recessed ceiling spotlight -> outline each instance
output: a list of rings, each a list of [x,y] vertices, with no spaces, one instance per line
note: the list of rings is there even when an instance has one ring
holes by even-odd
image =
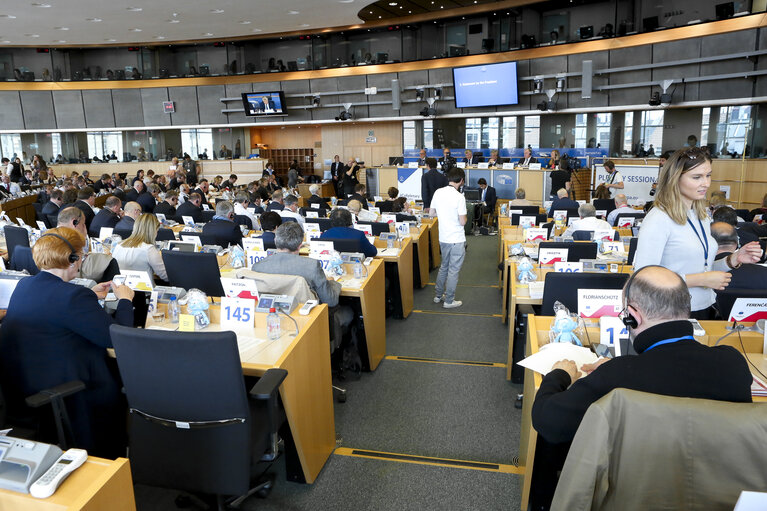
[[[308,27],[311,25],[307,23],[303,23],[305,24],[302,24],[299,26],[304,27]]]
[[[0,44],[9,44],[12,42],[8,40],[2,40],[4,41],[0,41]]]
[[[208,12],[215,14],[220,14],[224,13],[224,10],[222,9],[212,9]]]
[[[64,40],[57,40],[56,43],[65,43],[68,41]]]
[[[244,25],[248,25],[252,23],[253,22],[246,20],[242,20],[244,21],[239,21],[239,24]]]
[[[134,32],[140,32],[143,30],[139,28],[130,28],[129,31]]]
[[[126,10],[132,12],[139,12],[143,11],[143,8],[139,7],[127,7]]]
[[[207,32],[208,33],[203,33],[202,36],[207,37],[213,36],[215,34],[211,33]]]
[[[165,38],[167,37],[160,35],[156,36],[155,35],[154,39],[159,40],[167,39]]]
[[[174,24],[180,23],[181,21],[177,19],[170,19],[166,21],[169,23]]]
[[[87,18],[86,21],[97,23],[95,22],[100,22],[104,21],[100,18]]]
[[[70,29],[67,27],[55,27],[54,26],[55,30],[63,31],[67,31]]]
[[[399,4],[396,2],[389,2],[389,4],[387,5],[392,6],[396,6]]]
[[[34,2],[36,3],[34,3],[31,4],[32,6],[40,8],[50,8],[52,4]]]
[[[295,10],[289,10],[287,13],[287,14],[294,15],[300,14],[300,12]]]
[[[105,39],[106,42],[116,42],[116,39]]]
[[[338,0],[340,4],[341,3],[353,3],[354,0]]]
[[[29,34],[23,34],[27,37],[38,38],[41,36],[38,34],[33,34],[27,33]]]
[[[7,14],[0,14],[0,18],[9,19],[16,19],[16,16]]]
[[[253,30],[252,28],[252,32],[256,33],[257,32],[262,32],[262,29],[258,28],[254,28]]]

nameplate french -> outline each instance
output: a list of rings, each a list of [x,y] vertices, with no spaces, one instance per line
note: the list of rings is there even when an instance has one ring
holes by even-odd
[[[380,209],[379,207],[369,206],[369,207],[368,211],[377,215],[380,215]]]
[[[395,229],[399,237],[403,238],[411,236],[410,227],[410,222],[395,222]]]
[[[47,230],[47,228],[44,223],[44,222],[38,220],[36,223],[41,232]]]
[[[604,316],[600,318],[600,344],[604,344],[614,346],[621,340],[627,340],[629,336],[628,330],[621,320],[620,318],[612,316]]]
[[[367,236],[372,236],[372,225],[368,224],[355,224],[354,227],[357,230],[364,232]]]
[[[104,249],[102,241],[98,239],[94,238],[89,238],[90,244],[90,252],[93,253],[100,253],[98,254],[104,253]]]
[[[194,220],[192,216],[182,216],[182,220],[185,226],[194,226],[195,224]]]
[[[536,223],[536,217],[534,216],[521,216],[519,220],[519,226],[524,229],[535,227]]]
[[[523,210],[515,209],[509,209],[508,214],[508,215],[510,218],[515,214],[521,215],[523,214]]]
[[[18,224],[21,226],[26,226],[26,225],[25,221],[21,218],[17,217],[16,219]]]
[[[151,292],[154,288],[154,284],[149,274],[143,271],[137,271],[123,270],[119,275],[124,278],[124,284],[135,291],[144,291]]]
[[[220,277],[221,283],[226,296],[232,298],[238,298],[254,300],[258,301],[259,298],[256,281],[252,279],[246,278],[243,279]]]
[[[553,212],[553,216],[552,218],[556,221],[558,220],[564,222],[567,217],[567,211],[565,210],[556,210]]]
[[[183,235],[183,231],[182,230],[181,236],[181,240],[187,242],[196,244],[195,245],[195,250],[197,251],[201,249],[202,245],[199,237],[197,236]]]
[[[246,256],[249,268],[253,266],[254,264],[263,260],[268,256],[268,252],[261,250],[250,250],[246,252]]]
[[[541,170],[541,163],[530,163],[528,168],[530,169],[528,170]]]
[[[318,230],[319,231],[307,231],[309,230],[305,231],[305,241],[311,241],[311,240],[320,238],[322,234],[322,232]]]
[[[537,281],[532,281],[528,283],[528,287],[529,295],[531,299],[542,299],[543,295],[545,282],[542,280]]]
[[[477,164],[477,168],[480,169],[488,169],[489,167],[489,163],[487,162],[481,162]]]
[[[194,315],[186,314],[179,314],[179,325],[178,330],[184,332],[191,332],[195,331],[195,319]]]
[[[390,223],[396,223],[396,214],[382,214],[381,217],[381,222]]]
[[[636,219],[635,217],[621,217],[618,222],[618,227],[621,228],[628,228],[634,226]]]
[[[502,164],[502,169],[505,170],[513,170],[514,168],[514,164],[510,162],[507,162]]]
[[[603,241],[601,248],[603,254],[621,254],[625,253],[624,243],[620,242],[608,241]]]
[[[529,228],[524,230],[525,236],[525,240],[529,242],[536,241],[546,241],[548,232],[546,228]]]
[[[332,241],[309,241],[310,251],[310,255],[313,254],[332,253],[334,250],[334,245]]]
[[[560,273],[583,273],[583,262],[555,262],[554,265],[554,271]]]
[[[319,218],[319,213],[316,211],[306,211],[306,218]]]
[[[539,263],[543,265],[552,265],[558,263],[567,262],[568,250],[567,248],[561,249],[545,248],[539,249],[538,259]]]
[[[622,290],[588,289],[578,289],[578,313],[581,317],[588,318],[600,318],[603,316],[618,316],[622,308]]]
[[[113,232],[113,228],[109,227],[101,227],[100,230],[99,235],[99,239],[103,241],[103,240],[112,236]]]
[[[748,322],[755,322],[760,319],[767,319],[767,297],[763,298],[737,298],[735,301],[729,314],[729,321]]]
[[[611,229],[609,230],[604,230],[598,229],[594,231],[593,241],[613,241],[615,231]]]
[[[605,217],[608,215],[607,210],[596,210],[596,216],[599,217]]]
[[[160,213],[156,213],[155,215],[160,223],[165,223],[167,220],[165,215]]]
[[[409,162],[407,167],[412,169],[414,168],[418,168],[419,166],[419,165],[417,161],[413,162]]]
[[[252,251],[250,250],[265,251],[264,243],[262,238],[242,238],[242,245],[245,252]]]
[[[321,228],[319,224],[320,223],[311,222],[307,222],[304,224],[304,228],[305,232],[321,232]]]
[[[464,162],[457,162],[456,164],[457,168],[465,169],[466,167],[466,163]]]
[[[253,329],[255,325],[255,317],[256,301],[252,299],[234,298],[226,296],[221,298],[220,318],[220,322],[222,329],[231,329],[236,330]]]
[[[203,205],[202,203],[202,207],[204,211],[210,211],[210,207],[209,205],[204,203]]]

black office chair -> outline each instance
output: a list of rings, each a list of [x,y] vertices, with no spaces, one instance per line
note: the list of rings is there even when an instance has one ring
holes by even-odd
[[[644,212],[636,212],[634,213],[621,213],[616,217],[615,226],[619,226],[622,218],[629,218],[642,219],[646,216]],[[636,224],[636,219],[635,222]]]
[[[162,256],[168,275],[168,281],[170,285],[186,289],[197,288],[204,292],[210,297],[220,297],[225,295],[221,284],[219,267],[216,255],[212,253],[203,253],[162,250]]]
[[[596,259],[598,250],[597,243],[589,242],[541,242],[539,246],[539,250],[544,248],[555,249],[568,249],[568,262],[578,262],[582,259]]]
[[[329,219],[325,218],[306,218],[305,221],[307,223],[318,223],[320,226],[320,230],[323,232],[331,228],[331,223]]]
[[[51,225],[47,216],[42,214],[42,210],[43,204],[38,202],[34,202],[33,206],[35,210],[36,218],[37,221],[41,221],[48,229],[54,227]]]
[[[211,210],[207,211],[203,210],[202,212],[201,223],[206,223],[211,221],[215,215],[215,211]]]
[[[21,271],[26,270],[31,275],[35,275],[40,272],[34,261],[31,248],[27,246],[17,246],[14,250],[13,255],[10,260],[10,270]]]
[[[113,235],[118,235],[124,240],[131,236],[132,234],[132,230],[126,229],[114,229],[113,231]]]
[[[513,211],[520,210],[522,211],[521,215],[529,216],[538,215],[540,210],[539,206],[532,205],[534,206],[516,206],[509,204],[508,209]]]
[[[615,202],[613,199],[592,199],[592,204],[596,210],[606,210],[608,215],[612,210],[616,209]]]
[[[299,214],[304,217],[307,217],[307,212],[314,212],[318,213],[318,218],[326,218],[328,215],[328,208],[316,208],[306,207],[299,209]]]
[[[737,216],[741,218],[745,221],[750,223],[753,219],[753,217],[751,213],[748,209],[735,209]]]
[[[593,238],[593,231],[585,230],[577,230],[572,233],[573,241],[591,241]]]
[[[239,225],[243,225],[247,227],[248,231],[253,229],[252,221],[248,216],[244,215],[235,215],[233,220],[235,224]]]
[[[417,221],[417,220],[416,216],[399,213],[397,213],[395,217],[395,218],[397,222],[410,221]]]
[[[767,298],[767,290],[763,289],[758,290],[750,289],[745,289],[729,288],[720,291],[716,291],[716,306],[723,320],[729,320],[735,300],[738,298]]]
[[[627,258],[627,264],[632,265],[634,260],[638,244],[638,237],[634,237],[630,239],[629,251]]]
[[[358,252],[362,252],[360,240],[356,239],[344,239],[324,238],[319,241],[332,241],[334,245],[335,250],[339,252],[346,252],[351,253]]]
[[[540,214],[536,212],[535,214],[529,214],[531,215],[523,214],[519,214],[515,213],[511,215],[511,219],[510,221],[512,226],[517,226],[520,224],[520,220],[522,216],[535,216],[536,218],[535,223],[536,221],[536,226],[547,221],[548,217],[547,213]]]
[[[372,235],[376,237],[380,236],[381,233],[387,233],[391,231],[390,225],[385,222],[374,222],[357,220],[357,224],[366,225],[370,225],[372,228]]]
[[[129,439],[131,470],[134,482],[215,496],[219,509],[237,507],[246,498],[254,493],[265,496],[274,484],[269,480],[250,487],[260,459],[272,460],[278,456],[278,431],[284,420],[284,413],[279,407],[278,391],[288,372],[282,369],[268,369],[247,394],[244,382],[235,332],[165,332],[112,325],[110,332],[130,411],[130,434]]]
[[[57,221],[58,213],[54,214],[51,214],[45,215],[51,228],[55,228],[57,225],[58,219]]]
[[[9,260],[13,261],[13,255],[14,251],[17,246],[30,247],[28,231],[24,228],[10,225],[6,225],[4,228],[4,232],[6,243],[6,249],[8,253]]]
[[[393,212],[393,207],[394,201],[386,200],[382,201],[375,202],[375,207],[379,208],[380,213],[389,213]]]
[[[215,236],[210,235],[206,235],[200,232],[192,231],[181,231],[178,235],[180,240],[182,240],[186,237],[194,237],[199,239],[201,245],[215,245],[217,240]]]
[[[548,272],[545,277],[541,314],[549,316],[554,314],[553,305],[556,300],[564,305],[572,312],[577,312],[578,306],[578,289],[622,289],[629,275],[625,273],[566,273]]]
[[[171,241],[176,240],[175,234],[171,229],[167,228],[159,228],[156,238],[156,241]]]
[[[298,222],[298,220],[296,218],[292,217],[282,217],[282,223],[291,222]]]

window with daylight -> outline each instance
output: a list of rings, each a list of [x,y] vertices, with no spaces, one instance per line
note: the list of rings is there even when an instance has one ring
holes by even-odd
[[[639,142],[644,144],[644,148],[647,152],[652,144],[655,154],[661,154],[662,150],[662,143],[664,119],[664,110],[650,110],[641,112],[640,135]]]
[[[513,116],[502,118],[502,132],[501,130],[502,138],[500,144],[501,148],[515,148],[517,145],[517,118]]]
[[[633,112],[625,112],[624,121],[624,127],[623,150],[624,154],[631,154],[633,151]]]
[[[746,144],[746,138],[749,127],[751,115],[751,105],[733,106],[720,107],[719,120],[717,127],[717,131],[719,143],[719,154],[728,154],[742,155]]]
[[[524,119],[524,142],[523,140],[524,147],[530,146],[534,148],[538,148],[540,144],[540,116],[525,116]]]

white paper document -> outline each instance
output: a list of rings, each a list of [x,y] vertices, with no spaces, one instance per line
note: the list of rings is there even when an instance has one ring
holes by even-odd
[[[518,362],[519,365],[544,375],[551,371],[552,366],[558,361],[568,359],[574,361],[579,369],[585,364],[589,364],[595,362],[598,358],[589,348],[581,347],[568,343],[550,343],[541,347],[538,352]]]

